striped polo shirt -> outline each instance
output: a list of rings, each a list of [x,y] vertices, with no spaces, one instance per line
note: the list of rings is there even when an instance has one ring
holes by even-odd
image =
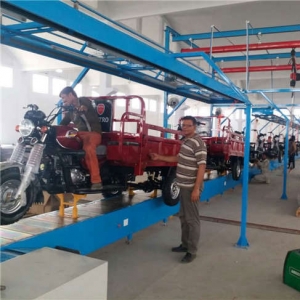
[[[194,185],[196,180],[198,169],[200,164],[206,164],[207,152],[206,145],[198,134],[196,134],[189,138],[184,139],[179,152],[178,157],[178,161],[176,175],[176,181],[179,187],[188,188],[192,188]]]

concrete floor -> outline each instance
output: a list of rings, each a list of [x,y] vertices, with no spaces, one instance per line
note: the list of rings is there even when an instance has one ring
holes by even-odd
[[[248,249],[234,247],[240,236],[240,227],[232,224],[222,223],[215,219],[208,221],[202,220],[199,252],[196,260],[189,264],[180,264],[181,254],[171,252],[170,247],[180,244],[180,226],[178,217],[171,217],[166,227],[159,223],[134,235],[132,243],[128,245],[122,240],[91,254],[90,256],[108,261],[109,270],[108,285],[108,300],[123,300],[131,299],[142,300],[158,299],[169,300],[180,299],[189,300],[248,300],[252,299],[273,300],[300,299],[300,293],[282,283],[283,267],[285,257],[288,251],[300,248],[300,219],[294,215],[298,206],[297,197],[300,192],[300,162],[296,161],[299,166],[288,175],[287,195],[289,200],[281,200],[283,176],[281,168],[272,172],[272,181],[270,185],[258,184],[249,184],[248,222],[258,224],[280,227],[286,229],[294,229],[290,233],[247,227],[247,238],[250,245]],[[215,197],[208,203],[201,203],[200,216],[205,217],[211,217],[239,221],[241,212],[241,198],[242,186],[228,192],[223,195]]]

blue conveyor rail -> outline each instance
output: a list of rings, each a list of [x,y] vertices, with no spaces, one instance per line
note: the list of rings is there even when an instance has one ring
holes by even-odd
[[[79,10],[73,6],[58,0],[45,1],[27,1],[3,0],[0,7],[5,10],[4,16],[9,17],[9,13],[18,14],[26,19],[26,23],[12,24],[3,22],[1,29],[1,43],[7,45],[67,62],[114,75],[185,97],[208,103],[249,103],[247,96],[232,85],[230,81],[224,79],[222,73],[218,81],[213,76],[215,69],[209,74],[191,62],[182,58],[175,57],[168,51],[155,43],[151,44],[148,38],[135,37],[132,31],[120,25],[118,29],[115,22],[106,25],[108,18],[103,23],[100,19],[102,15],[92,9],[88,10],[87,6],[81,7],[80,1],[72,1],[79,5]],[[85,43],[87,46],[85,52],[79,51]],[[207,61],[213,66],[213,61]]]

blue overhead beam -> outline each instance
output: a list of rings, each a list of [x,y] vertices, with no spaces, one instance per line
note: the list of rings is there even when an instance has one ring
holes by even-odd
[[[248,35],[254,35],[263,34],[261,35],[272,34],[280,33],[293,32],[300,31],[300,24],[295,25],[282,26],[274,27],[254,28],[250,28],[248,32]],[[195,34],[177,35],[173,36],[173,41],[180,42],[188,41],[192,40],[193,41],[197,40],[210,39],[211,37],[211,31],[206,33]],[[244,29],[240,30],[234,30],[228,31],[214,32],[213,37],[216,38],[226,38],[233,37],[246,36],[246,31],[247,30]]]
[[[233,100],[233,102],[248,102],[247,97],[232,87],[216,81],[212,78],[187,62],[179,61],[169,55],[149,45],[94,18],[81,12],[62,2],[57,0],[45,1],[26,1],[6,0],[1,2],[1,6],[10,11],[18,13],[28,18],[33,21],[43,24],[82,40],[86,42],[90,42],[118,52],[120,56],[125,55],[135,58],[159,69],[170,73],[186,81],[197,85],[202,88],[208,89]],[[202,101],[203,96],[199,94],[196,98],[181,93],[180,95]],[[147,81],[148,77],[142,78],[139,76],[139,82],[148,85],[152,85]],[[122,70],[117,72],[112,72],[114,75],[122,77]],[[155,87],[165,90],[165,85],[161,83]],[[106,66],[101,70],[105,72],[110,69]],[[84,67],[95,69],[87,63]],[[177,89],[168,88],[173,92]],[[9,39],[6,43],[10,45]],[[56,58],[54,52],[52,57]],[[2,32],[1,30],[1,38],[3,38]],[[36,51],[28,50],[34,52]]]
[[[253,90],[249,90],[245,92],[248,94],[252,94],[256,93],[254,94],[261,93],[259,94],[263,93],[265,94],[266,93],[287,93],[300,92],[300,88],[292,88],[294,89],[288,88],[285,88],[281,89],[267,89]]]
[[[208,96],[199,94],[195,92],[185,91],[176,88],[177,87],[156,78],[153,78],[145,74],[136,72],[130,70],[126,70],[113,64],[109,64],[104,61],[99,60],[97,61],[86,56],[76,51],[73,53],[66,53],[66,49],[63,48],[59,49],[46,44],[42,44],[37,41],[29,41],[23,37],[8,37],[2,34],[3,30],[1,30],[1,36],[3,36],[1,43],[5,44],[24,50],[61,60],[77,65],[107,73],[113,75],[122,77],[142,84],[146,84],[151,87],[167,91],[170,93],[179,94],[186,97],[208,103],[212,102]],[[232,103],[232,100],[227,98],[225,103]]]
[[[165,34],[170,34],[174,37],[175,36],[180,36],[180,34],[172,28],[168,26],[166,26],[165,32],[167,33]],[[187,45],[193,47],[193,48],[197,48],[199,47],[198,45],[193,43],[193,42],[189,40],[190,41],[184,41]]]

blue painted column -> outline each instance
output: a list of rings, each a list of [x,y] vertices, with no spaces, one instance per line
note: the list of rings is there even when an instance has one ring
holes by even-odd
[[[168,92],[164,92],[164,102],[163,119],[163,126],[164,128],[168,128],[168,118],[169,118],[167,113],[168,95],[169,94]],[[169,28],[170,27],[166,27],[165,32],[165,43],[164,45],[166,54],[167,53],[169,53],[170,49],[170,36],[171,32]],[[166,77],[166,72],[165,75]]]
[[[250,149],[250,142],[251,130],[250,132],[251,124],[251,119],[252,109],[251,105],[247,105],[245,110],[246,116],[246,127],[245,142],[244,163],[242,187],[242,200],[241,215],[241,219],[240,236],[236,246],[245,248],[249,246],[246,235],[247,221],[248,199],[248,191],[249,171]]]
[[[281,198],[282,200],[286,200],[288,199],[287,195],[287,191],[286,187],[287,183],[287,172],[288,156],[288,152],[289,136],[289,132],[290,126],[289,128],[290,122],[288,119],[286,122],[286,129],[285,146],[284,156],[283,173],[283,189]]]

